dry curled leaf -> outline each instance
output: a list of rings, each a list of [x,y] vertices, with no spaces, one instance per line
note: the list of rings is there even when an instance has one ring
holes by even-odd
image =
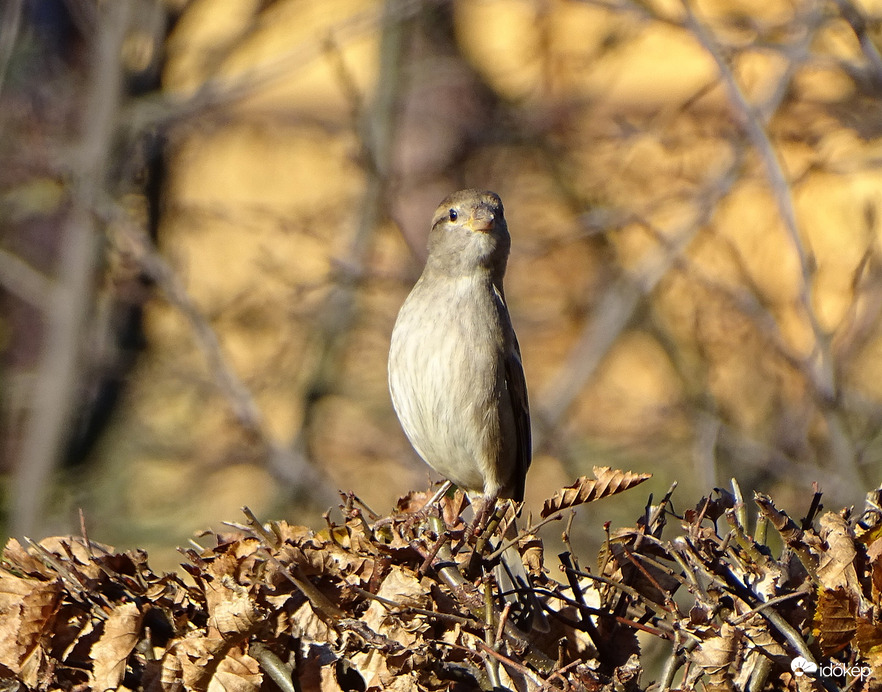
[[[882,678],[882,626],[878,623],[872,623],[863,619],[857,624],[856,639],[857,647],[860,652],[861,657],[871,666],[877,679]]]
[[[815,614],[813,626],[813,634],[818,638],[821,648],[825,655],[829,655],[841,650],[850,643],[857,629],[856,613],[858,606],[855,596],[845,588],[829,589],[821,588],[818,593],[817,608]]]
[[[651,478],[652,474],[630,472],[595,466],[593,470],[596,479],[590,479],[586,476],[580,477],[575,483],[560,490],[545,502],[541,511],[541,517],[546,518],[559,511],[616,494],[635,486]]]
[[[257,692],[260,688],[263,677],[258,663],[255,659],[234,647],[218,664],[217,669],[212,676],[207,688],[208,692]]]
[[[257,605],[254,594],[246,588],[236,583],[232,577],[226,576],[218,580],[206,584],[206,603],[209,614],[209,624],[219,633],[224,635],[249,633],[261,619],[261,610]]]
[[[721,627],[718,635],[702,641],[697,647],[690,659],[702,668],[709,678],[708,689],[733,689],[731,685],[732,669],[735,663],[738,652],[739,631],[725,622]]]
[[[128,602],[114,608],[105,622],[103,634],[92,647],[91,652],[93,663],[92,688],[101,690],[114,689],[119,686],[125,672],[128,658],[137,643],[142,619],[140,610],[135,602]]]
[[[857,554],[854,535],[843,517],[836,513],[828,512],[819,519],[822,537],[826,544],[826,548],[819,556],[817,575],[821,584],[825,589],[832,590],[843,588],[848,589],[857,599],[860,592],[854,562]]]
[[[32,652],[40,640],[47,625],[56,609],[62,593],[62,586],[60,580],[46,582],[35,579],[22,578],[14,575],[0,573],[0,664],[15,672],[19,672],[23,663]]]

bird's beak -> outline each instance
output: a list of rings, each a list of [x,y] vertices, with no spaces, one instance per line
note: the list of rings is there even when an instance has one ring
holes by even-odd
[[[480,205],[472,214],[467,223],[468,228],[475,232],[489,233],[494,230],[496,221],[494,213],[489,209]]]

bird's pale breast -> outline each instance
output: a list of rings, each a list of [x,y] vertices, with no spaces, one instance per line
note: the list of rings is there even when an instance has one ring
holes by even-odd
[[[418,283],[402,307],[393,332],[390,353],[389,379],[392,399],[406,435],[422,458],[437,471],[463,489],[481,492],[489,486],[501,486],[505,480],[499,478],[499,468],[506,468],[501,455],[511,451],[499,449],[500,402],[510,406],[500,371],[503,338],[498,309],[492,290],[476,290],[474,276],[438,282],[429,290],[423,282]]]

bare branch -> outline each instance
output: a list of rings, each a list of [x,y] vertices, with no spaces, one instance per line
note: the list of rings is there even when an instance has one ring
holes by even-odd
[[[25,261],[16,255],[0,247],[0,285],[9,292],[25,302],[39,309],[44,309],[49,305],[52,288],[51,281]]]
[[[718,202],[731,190],[737,178],[737,172],[740,167],[740,158],[735,156],[732,164],[697,196],[694,213],[691,219],[669,234],[670,241],[645,257],[636,270],[623,277],[604,294],[594,318],[586,326],[581,336],[562,363],[557,375],[539,396],[539,404],[535,408],[534,417],[539,424],[534,432],[534,448],[542,448],[549,430],[554,429],[633,317],[643,299],[653,291],[661,280],[685,252],[702,227],[709,222]]]
[[[329,392],[332,382],[336,379],[347,334],[355,317],[355,301],[358,276],[362,274],[373,233],[383,217],[385,206],[385,195],[392,153],[402,79],[401,73],[405,46],[404,20],[396,15],[400,4],[399,0],[387,0],[383,16],[379,86],[375,99],[362,124],[366,131],[364,138],[369,165],[365,190],[356,227],[351,239],[345,261],[348,271],[339,273],[337,283],[332,289],[320,312],[318,335],[320,359],[306,388],[304,422],[300,432],[290,445],[293,450],[304,449],[313,421],[317,403]]]
[[[0,93],[5,83],[11,58],[19,32],[23,0],[8,0],[0,17]]]
[[[334,491],[303,455],[279,443],[268,430],[262,413],[252,393],[227,361],[216,333],[190,297],[174,271],[157,251],[145,233],[122,217],[126,245],[123,251],[132,254],[146,274],[156,282],[170,303],[183,315],[190,325],[199,348],[205,357],[217,387],[229,403],[237,421],[248,433],[258,438],[268,455],[269,468],[291,487],[310,490],[310,496],[319,502],[334,502]]]
[[[122,121],[127,122],[131,131],[140,132],[153,127],[165,126],[194,115],[227,106],[245,98],[302,68],[327,51],[329,45],[345,44],[367,35],[378,27],[401,22],[415,15],[422,8],[423,0],[389,0],[382,9],[372,8],[356,14],[344,22],[338,22],[327,35],[313,37],[308,41],[297,44],[282,54],[275,56],[232,78],[228,77],[209,79],[193,94],[162,93],[143,98],[132,104]]]
[[[89,79],[81,113],[81,140],[70,163],[73,188],[71,208],[62,228],[59,266],[46,316],[47,328],[22,453],[14,480],[12,534],[40,533],[39,524],[50,476],[64,444],[70,413],[77,397],[77,378],[81,346],[81,337],[91,304],[93,276],[96,268],[98,231],[93,213],[93,205],[105,182],[104,175],[110,158],[122,86],[122,66],[118,59],[130,20],[131,0],[120,0],[102,7],[104,14],[98,25],[92,48]]]
[[[874,81],[877,87],[882,86],[882,56],[879,51],[869,33],[866,18],[861,10],[850,0],[833,0],[839,8],[842,16],[851,28],[859,42],[863,54],[867,61]]]
[[[808,372],[814,386],[825,399],[832,400],[836,395],[835,375],[831,359],[828,336],[821,327],[812,303],[812,290],[815,268],[815,260],[797,220],[791,190],[783,167],[766,131],[761,117],[750,103],[740,87],[716,40],[694,14],[688,0],[683,0],[687,18],[686,25],[716,63],[729,98],[742,120],[742,125],[749,139],[763,161],[776,204],[798,260],[801,276],[799,299],[814,336],[818,357],[815,367],[810,367]]]
[[[831,347],[831,336],[822,329],[813,303],[814,277],[816,268],[814,256],[799,226],[790,186],[780,160],[764,127],[764,121],[742,91],[716,40],[693,12],[688,0],[682,0],[687,14],[687,25],[716,63],[730,101],[742,119],[742,126],[763,162],[772,192],[787,233],[797,257],[800,269],[799,303],[808,322],[814,339],[814,354],[804,360],[802,370],[815,393],[827,423],[830,454],[837,468],[848,474],[850,482],[859,485],[861,478],[853,443],[842,411],[835,408],[834,403],[840,394]]]

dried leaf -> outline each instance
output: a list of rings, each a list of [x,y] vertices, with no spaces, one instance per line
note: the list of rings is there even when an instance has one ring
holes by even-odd
[[[179,665],[181,672],[180,678],[186,689],[205,690],[210,679],[210,671],[215,669],[217,664],[215,662],[227,645],[221,637],[208,637],[195,634],[178,642],[171,651],[172,655],[178,659],[177,663],[168,665],[169,670],[173,670]]]
[[[19,541],[14,538],[10,538],[3,550],[3,561],[10,565],[14,565],[17,571],[32,576],[38,576],[51,579],[57,576],[51,568],[46,566],[44,562],[31,555]]]
[[[871,591],[871,596],[873,603],[879,604],[882,600],[882,560],[879,559],[882,554],[882,538],[871,543],[867,550],[867,557],[869,561],[869,575],[872,586]]]
[[[813,633],[819,640],[822,652],[826,655],[830,655],[841,650],[850,643],[857,629],[857,623],[856,619],[857,605],[854,595],[844,588],[832,590],[822,588],[819,591],[813,626]]]
[[[739,634],[738,630],[725,622],[720,629],[720,635],[712,637],[701,642],[693,653],[692,660],[703,669],[709,678],[708,689],[719,690],[726,690],[733,689],[731,665],[735,663],[739,648]]]
[[[119,686],[125,672],[128,658],[137,643],[140,632],[142,614],[136,603],[130,602],[116,607],[110,613],[105,623],[103,634],[92,647],[93,670],[90,682],[93,689],[101,690],[114,689]]]
[[[856,599],[860,598],[860,587],[858,583],[854,562],[857,553],[854,543],[854,536],[841,515],[830,512],[822,516],[819,522],[822,530],[821,535],[828,547],[820,555],[817,570],[817,576],[824,588],[828,590],[834,590],[838,588],[848,588]]]
[[[872,668],[877,679],[882,679],[882,627],[877,623],[872,623],[862,619],[858,624],[856,634],[856,638],[859,650],[861,655]]]
[[[207,581],[205,587],[206,603],[209,613],[209,623],[217,632],[223,635],[232,634],[245,634],[251,631],[256,624],[263,619],[263,615],[249,589],[237,583],[232,576],[224,576],[219,579]]]
[[[336,643],[337,636],[324,620],[318,616],[309,601],[305,600],[298,610],[291,615],[291,631],[292,635],[303,640],[308,645],[314,642],[322,644],[329,643]]]
[[[733,494],[722,488],[715,488],[714,497],[703,497],[698,503],[694,509],[687,509],[684,513],[684,517],[685,521],[691,524],[697,522],[698,518],[707,519],[714,522],[725,514],[727,510],[732,509],[736,504],[736,499]]]
[[[0,572],[0,663],[16,673],[20,672],[22,664],[38,645],[48,621],[55,611],[62,591],[61,584],[59,580],[48,582],[18,577]]]
[[[621,492],[637,485],[652,477],[652,474],[636,473],[595,466],[593,470],[596,479],[590,479],[586,476],[582,476],[572,485],[561,489],[545,502],[540,514],[542,518],[546,518],[559,511],[585,503],[601,499]]]
[[[426,491],[412,491],[399,498],[396,504],[396,511],[400,513],[412,513],[417,512],[424,508],[426,504],[432,495]]]
[[[320,668],[320,680],[318,688],[320,692],[343,692],[343,689],[337,681],[336,670],[336,666],[332,665],[325,665]]]
[[[424,574],[417,572],[437,539],[416,516],[395,513],[371,524],[350,512],[342,526],[332,522],[320,533],[283,523],[271,524],[272,535],[209,534],[216,547],[185,551],[193,584],[187,587],[178,575],[153,575],[143,552],[114,553],[102,547],[63,539],[45,540],[34,554],[9,541],[0,575],[0,666],[28,689],[118,688],[124,680],[139,689],[254,692],[267,683],[265,673],[241,647],[259,645],[276,654],[284,672],[294,662],[301,689],[434,690],[478,687],[485,677],[484,610],[477,581],[482,569],[468,570],[469,550],[460,550],[462,582],[442,580],[437,567],[461,538],[463,496],[459,493],[443,501],[445,523],[452,539]],[[593,690],[603,689],[595,671],[599,664],[609,669],[608,679],[634,689],[642,670],[636,627],[662,632],[685,569],[708,575],[708,588],[687,617],[677,617],[680,629],[703,642],[687,656],[681,688],[741,689],[749,685],[761,660],[786,661],[789,657],[765,616],[756,613],[719,629],[720,624],[798,586],[809,578],[789,550],[782,559],[750,542],[731,543],[726,551],[712,519],[730,500],[700,505],[672,540],[658,540],[661,522],[648,529],[641,515],[633,526],[609,527],[596,581],[585,574],[579,555],[569,555],[564,563],[572,567],[563,586],[542,564],[542,537],[522,538],[534,572],[534,585],[547,595],[569,590],[580,598],[562,602],[548,595],[547,606],[561,609],[563,618],[550,618],[554,636],[521,638],[502,628],[496,651],[515,665],[501,664],[500,682],[512,690],[530,687],[523,672],[538,686]],[[869,539],[859,546],[843,513],[818,517],[821,532],[794,524],[766,498],[760,497],[762,508],[777,520],[803,564],[817,565],[817,575],[826,588],[770,605],[801,633],[809,619],[825,656],[844,648],[841,659],[862,660],[882,673],[882,636],[876,613],[882,606],[882,544]],[[597,468],[595,480],[582,479],[549,501],[543,516],[632,487],[649,476]],[[154,660],[137,646],[142,628],[141,613],[149,613]],[[775,665],[768,682],[776,689],[792,681],[787,666]],[[331,619],[309,599],[317,593],[340,612]],[[613,614],[643,612],[639,625]],[[562,657],[557,680],[548,678],[556,657]],[[591,621],[591,634],[568,623]],[[731,588],[730,576],[739,578],[739,589]]]
[[[395,679],[388,669],[388,657],[381,651],[374,649],[352,654],[351,663],[364,681],[365,689],[372,690],[386,690]]]
[[[159,679],[160,687],[163,691],[168,690],[178,690],[182,689],[183,683],[183,668],[181,660],[177,655],[174,646],[168,648],[165,655],[161,661],[161,667]]]
[[[757,613],[746,621],[741,623],[740,628],[744,635],[749,641],[752,648],[763,654],[766,658],[773,659],[782,659],[787,655],[787,651],[773,634],[768,621]]]
[[[237,649],[233,649],[220,661],[216,670],[210,680],[207,688],[208,692],[258,692],[263,678],[258,661]]]
[[[418,640],[418,632],[427,630],[429,626],[424,617],[416,617],[411,614],[396,612],[393,607],[376,600],[371,602],[366,612],[361,618],[368,627],[406,647],[414,646]],[[410,606],[426,609],[430,607],[429,597],[424,586],[412,571],[394,565],[384,580],[377,594],[378,597],[401,604],[404,609]]]

